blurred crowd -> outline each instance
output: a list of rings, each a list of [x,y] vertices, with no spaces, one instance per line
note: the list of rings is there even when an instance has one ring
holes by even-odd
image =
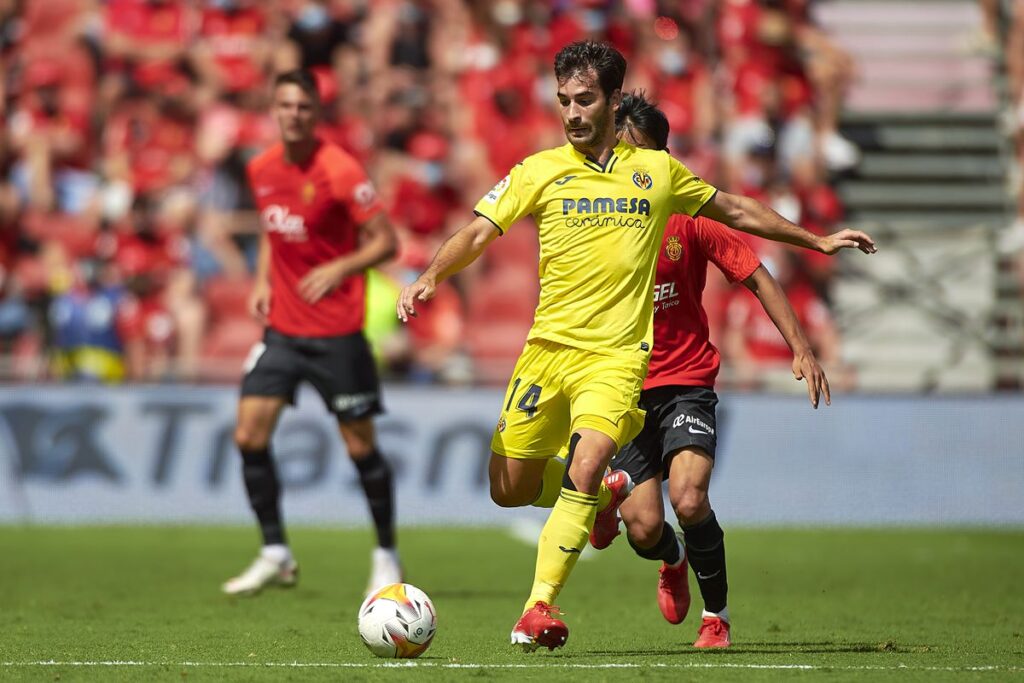
[[[473,267],[442,287],[436,300],[406,329],[393,315],[396,291],[420,272],[444,238],[468,220],[474,203],[519,160],[536,150],[564,143],[554,98],[553,56],[564,44],[584,37],[610,41],[629,58],[626,89],[642,89],[665,110],[671,125],[670,150],[700,175],[723,189],[756,197],[794,221],[821,233],[835,230],[844,213],[829,179],[858,163],[858,150],[837,133],[837,116],[854,68],[850,59],[814,23],[806,0],[0,0],[0,101],[5,121],[0,148],[0,375],[9,379],[77,378],[104,381],[233,381],[261,329],[245,312],[259,228],[243,173],[247,160],[277,138],[267,110],[273,74],[301,66],[315,71],[328,115],[321,134],[347,149],[368,167],[401,238],[400,256],[370,277],[367,327],[387,378],[455,383],[504,381],[530,325],[537,294],[536,234],[529,223],[510,230]],[[711,277],[705,301],[730,380],[739,386],[756,386],[766,365],[789,368],[789,350],[751,295]],[[752,241],[787,292],[825,364],[839,363],[839,341],[828,307],[832,260]]]

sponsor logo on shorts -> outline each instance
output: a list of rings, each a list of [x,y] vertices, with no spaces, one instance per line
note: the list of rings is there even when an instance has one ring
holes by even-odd
[[[378,399],[378,392],[365,392],[363,393],[344,395],[336,395],[333,399],[332,403],[333,407],[336,411],[345,411],[364,406]]]
[[[714,435],[715,431],[712,427],[700,419],[693,416],[684,414],[676,417],[672,425],[673,428],[679,428],[685,426],[691,434],[701,434]]]

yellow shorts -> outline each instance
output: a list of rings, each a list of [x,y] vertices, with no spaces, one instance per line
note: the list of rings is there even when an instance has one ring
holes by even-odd
[[[638,399],[647,371],[648,355],[608,355],[576,348],[541,339],[534,339],[527,342],[515,368],[505,396],[502,412],[492,440],[491,451],[507,457],[532,459],[552,457],[564,451],[572,433],[581,428],[593,429],[609,436],[619,449],[640,433],[646,412],[638,408]]]

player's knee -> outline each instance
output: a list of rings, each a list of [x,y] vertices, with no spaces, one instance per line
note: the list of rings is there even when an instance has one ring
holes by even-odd
[[[595,449],[588,448],[581,442],[577,442],[576,447],[571,450],[565,477],[570,481],[577,490],[589,493],[596,493],[607,466],[607,459],[602,453]]]
[[[643,548],[653,547],[660,539],[662,533],[664,521],[661,516],[652,514],[642,514],[628,520],[623,517],[626,522],[627,535],[634,545]]]
[[[235,443],[238,448],[243,454],[247,452],[261,451],[267,448],[269,441],[269,437],[260,430],[254,429],[247,425],[238,425],[235,430],[234,437]]]
[[[680,522],[685,525],[695,523],[706,517],[709,511],[709,504],[706,490],[696,487],[684,487],[672,501],[673,508]]]

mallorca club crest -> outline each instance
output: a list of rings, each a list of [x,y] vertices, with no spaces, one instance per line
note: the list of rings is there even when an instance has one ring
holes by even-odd
[[[649,190],[653,185],[653,181],[648,172],[644,169],[636,169],[632,176],[632,180],[637,187],[643,190]]]
[[[669,236],[665,248],[666,254],[670,260],[675,261],[680,260],[683,251],[679,236]]]
[[[311,204],[315,198],[316,192],[316,188],[312,181],[307,181],[302,188],[302,198],[305,204]]]

